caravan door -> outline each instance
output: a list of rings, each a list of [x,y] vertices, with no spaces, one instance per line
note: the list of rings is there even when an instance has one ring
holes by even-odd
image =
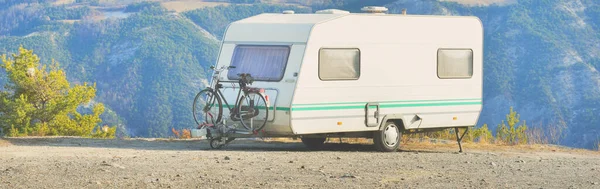
[[[367,127],[376,127],[380,125],[379,120],[379,111],[380,113],[379,107],[379,103],[367,103],[365,107],[365,123]]]

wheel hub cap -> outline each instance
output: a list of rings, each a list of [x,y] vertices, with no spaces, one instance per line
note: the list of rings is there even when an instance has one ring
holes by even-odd
[[[396,145],[398,139],[398,135],[396,126],[394,125],[388,125],[385,130],[384,133],[384,141],[387,146],[392,146]]]

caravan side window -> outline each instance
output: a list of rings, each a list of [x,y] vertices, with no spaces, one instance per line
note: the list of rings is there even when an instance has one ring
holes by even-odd
[[[460,79],[471,78],[473,74],[473,53],[472,49],[438,49],[437,60],[437,74],[440,79]]]
[[[319,56],[319,78],[322,80],[357,80],[360,76],[360,50],[356,48],[324,48],[320,49]]]
[[[231,65],[236,67],[236,68],[229,70],[227,75],[229,80],[238,80],[239,78],[238,73],[249,73],[257,81],[278,81],[282,80],[288,60],[290,52],[290,46],[260,45],[237,45],[234,51]]]

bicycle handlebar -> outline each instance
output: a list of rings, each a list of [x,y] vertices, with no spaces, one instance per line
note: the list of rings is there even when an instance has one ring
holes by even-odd
[[[238,82],[243,89],[246,85],[250,85],[255,81],[249,73],[239,73],[237,74],[240,78],[238,81]],[[216,83],[223,82],[225,81],[220,81],[218,77],[221,73],[222,71],[236,68],[236,66],[222,66],[221,68],[217,68],[214,66],[210,66],[211,69],[215,71],[215,72],[213,75],[213,79],[216,79]]]

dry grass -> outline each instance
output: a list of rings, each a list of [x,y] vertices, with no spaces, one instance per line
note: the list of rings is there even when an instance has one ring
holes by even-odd
[[[327,142],[332,143],[341,143],[358,144],[371,144],[373,143],[372,139],[360,138],[328,138]]]
[[[301,141],[298,137],[297,139],[289,138],[285,138],[282,137],[278,138],[263,138],[263,141],[268,142],[275,142],[290,143],[301,142]]]
[[[562,152],[585,153],[598,153],[593,151],[586,149],[573,148],[562,146],[546,144],[530,143],[526,144],[506,144],[499,142],[495,142],[491,143],[487,142],[483,142],[463,141],[462,143],[463,149],[472,150],[488,151],[497,152]],[[433,150],[446,149],[454,150],[458,149],[457,142],[454,140],[423,139],[425,140],[411,140],[407,142],[403,142],[401,145],[402,149],[410,150],[425,149]]]
[[[172,1],[162,2],[161,4],[167,9],[172,11],[181,12],[207,7],[212,7],[220,5],[229,5],[229,3],[219,2],[207,2],[200,0],[181,0],[179,1]]]

